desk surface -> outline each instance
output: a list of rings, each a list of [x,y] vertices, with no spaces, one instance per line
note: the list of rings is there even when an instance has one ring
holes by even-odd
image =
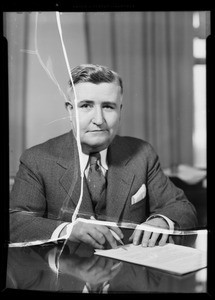
[[[39,291],[62,292],[72,293],[93,292],[98,293],[102,291],[108,293],[151,293],[155,292],[176,293],[205,293],[207,282],[207,268],[181,276],[177,276],[166,272],[130,263],[121,262],[113,259],[96,256],[93,249],[83,244],[67,243],[64,247],[62,243],[57,245],[52,244],[29,247],[12,248],[8,248],[7,272],[6,289]],[[207,250],[207,234],[200,234],[197,236],[191,236],[184,238],[176,237],[175,243],[181,244],[203,250]]]

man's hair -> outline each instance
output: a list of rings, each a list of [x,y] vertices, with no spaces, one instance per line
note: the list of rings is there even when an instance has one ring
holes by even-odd
[[[123,94],[123,87],[122,80],[119,74],[105,66],[94,64],[82,64],[78,66],[77,66],[71,70],[71,74],[73,81],[74,85],[80,83],[84,83],[89,82],[94,84],[107,83],[111,83],[115,82],[117,84],[121,87],[121,94]],[[73,88],[71,80],[69,80],[69,88]]]

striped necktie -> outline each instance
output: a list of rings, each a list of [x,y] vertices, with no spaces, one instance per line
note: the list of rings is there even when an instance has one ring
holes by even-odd
[[[87,180],[88,185],[91,196],[92,201],[94,205],[96,205],[102,197],[104,190],[105,192],[106,184],[106,179],[102,172],[101,168],[99,164],[100,158],[100,153],[91,153],[89,157],[89,162],[90,166],[88,175]]]

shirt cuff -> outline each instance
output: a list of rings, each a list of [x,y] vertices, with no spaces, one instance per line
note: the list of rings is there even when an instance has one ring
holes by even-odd
[[[70,236],[74,223],[71,223],[65,222],[61,224],[60,224],[54,231],[51,237],[53,239],[58,239],[61,231],[67,226],[66,234],[63,236],[61,237],[66,239]],[[49,252],[48,259],[48,263],[50,267],[53,271],[53,272],[58,273],[57,261],[56,263],[58,249],[56,247]]]
[[[60,233],[68,223],[69,224],[71,223],[65,222],[61,224],[54,230],[54,232],[52,234],[51,239],[56,239],[56,241],[59,237]]]
[[[167,217],[161,214],[153,214],[155,215],[150,215],[152,216],[148,217],[146,221],[147,221],[156,217],[160,217],[164,219],[168,224],[169,225],[169,229],[170,231],[174,231],[174,222]]]

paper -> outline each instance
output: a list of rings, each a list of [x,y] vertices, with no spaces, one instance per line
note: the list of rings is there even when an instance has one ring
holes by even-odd
[[[132,244],[125,245],[127,251],[120,247],[115,249],[103,250],[95,250],[95,254],[98,255],[133,263],[140,265],[151,267],[176,274],[181,275],[195,271],[207,267],[207,254],[203,251],[199,250],[189,247],[182,246],[169,243],[163,246],[147,247],[146,248],[139,245],[136,246]]]

